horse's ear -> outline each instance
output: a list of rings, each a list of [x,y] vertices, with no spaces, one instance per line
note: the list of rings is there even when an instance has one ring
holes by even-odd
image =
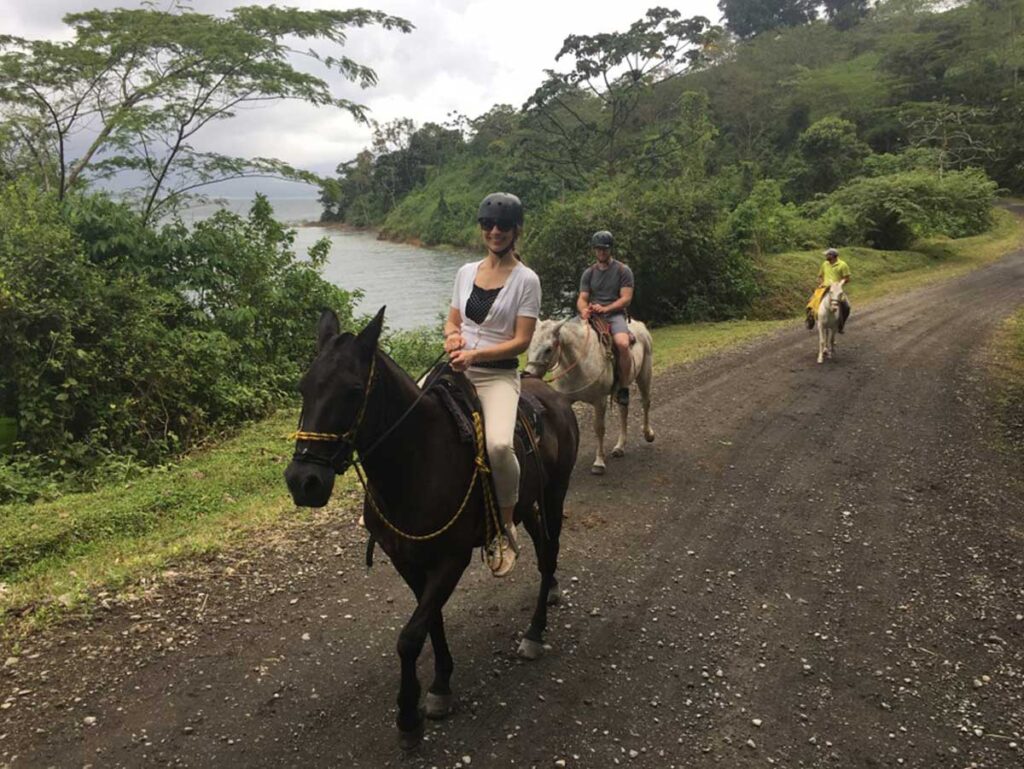
[[[371,322],[359,332],[357,339],[363,349],[373,351],[376,347],[383,328],[384,317],[386,306],[382,306]]]
[[[340,324],[336,314],[333,310],[327,309],[322,312],[318,322],[317,333],[317,344],[316,349],[318,354],[332,338],[340,333]]]

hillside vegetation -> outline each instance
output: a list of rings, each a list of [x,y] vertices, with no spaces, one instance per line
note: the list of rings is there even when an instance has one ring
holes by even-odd
[[[323,187],[324,218],[378,227],[384,236],[430,244],[476,245],[475,210],[480,198],[497,188],[517,193],[527,208],[524,256],[542,276],[547,312],[561,312],[585,263],[589,233],[606,227],[616,235],[617,253],[637,273],[636,315],[654,323],[733,318],[751,313],[760,288],[750,279],[752,261],[762,256],[834,246],[904,252],[923,237],[966,237],[986,230],[996,190],[1024,188],[1024,85],[1024,48],[1019,31],[1024,0],[990,0],[949,4],[892,0],[888,2],[778,3],[779,15],[765,14],[757,2],[722,2],[724,28],[659,7],[622,32],[567,38],[553,69],[524,106],[499,105],[480,116],[418,127],[409,119],[376,125],[375,142]]]

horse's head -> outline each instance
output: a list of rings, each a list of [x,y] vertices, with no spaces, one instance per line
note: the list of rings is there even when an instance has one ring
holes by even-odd
[[[567,321],[544,320],[537,325],[528,350],[525,371],[533,376],[542,377],[553,367],[558,359],[558,352],[561,341],[560,336],[561,329]]]
[[[828,302],[829,310],[833,312],[838,312],[840,303],[845,297],[845,295],[842,282],[833,282],[830,286],[823,300]]]
[[[332,492],[335,475],[344,472],[351,463],[357,433],[363,421],[376,374],[375,354],[383,323],[384,311],[383,306],[373,320],[357,335],[341,333],[337,316],[330,310],[323,312],[318,325],[317,356],[299,384],[303,402],[294,455],[285,472],[285,478],[295,503],[301,506],[320,507],[326,504]]]

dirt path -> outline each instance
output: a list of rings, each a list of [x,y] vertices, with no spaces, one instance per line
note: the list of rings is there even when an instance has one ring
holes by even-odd
[[[816,337],[795,328],[735,352],[670,372],[655,382],[657,443],[636,445],[600,479],[587,474],[593,447],[588,426],[572,496],[560,571],[568,600],[552,614],[549,654],[533,664],[515,658],[516,637],[527,625],[536,578],[531,557],[504,583],[473,567],[447,609],[459,710],[446,722],[431,725],[421,751],[400,755],[392,723],[398,676],[394,641],[413,603],[384,559],[367,576],[357,529],[339,518],[300,529],[302,536],[244,560],[220,558],[196,574],[172,578],[147,603],[116,607],[21,651],[0,673],[0,766],[451,767],[471,759],[472,766],[687,767],[805,766],[1012,767],[1024,765],[1024,494],[1021,468],[994,451],[980,352],[995,324],[1024,300],[1024,251],[980,271],[855,313],[833,364],[815,365]],[[424,676],[432,664],[429,650],[420,664]]]

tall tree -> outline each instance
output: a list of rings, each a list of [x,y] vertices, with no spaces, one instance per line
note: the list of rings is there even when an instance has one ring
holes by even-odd
[[[749,38],[763,32],[784,27],[798,26],[814,21],[817,17],[817,0],[719,0],[718,5],[726,22],[727,28],[740,38]]]
[[[373,25],[409,32],[413,25],[401,18],[365,9],[302,11],[294,8],[242,6],[221,17],[197,13],[175,0],[167,11],[148,6],[138,9],[92,10],[63,17],[75,34],[69,41],[32,40],[0,35],[0,117],[37,159],[42,176],[61,198],[86,180],[128,171],[143,179],[137,190],[144,219],[151,220],[195,190],[224,179],[258,175],[274,175],[310,181],[314,177],[275,159],[249,159],[202,151],[192,145],[193,137],[209,123],[233,117],[240,108],[282,100],[293,100],[345,110],[359,120],[366,119],[362,105],[333,95],[327,81],[292,63],[300,55],[366,88],[377,83],[374,71],[346,56],[292,48],[291,41],[319,41],[342,47],[349,28]]]
[[[527,152],[557,160],[569,171],[578,176],[585,176],[598,169],[607,174],[615,174],[620,161],[632,151],[645,149],[621,140],[624,133],[631,129],[632,118],[642,96],[656,85],[677,77],[685,70],[702,63],[704,49],[719,36],[720,30],[703,17],[682,18],[678,11],[657,7],[651,9],[626,31],[593,35],[573,35],[566,38],[555,60],[568,56],[574,59],[572,70],[563,73],[547,70],[547,79],[523,107],[537,131],[536,140],[527,144]]]

